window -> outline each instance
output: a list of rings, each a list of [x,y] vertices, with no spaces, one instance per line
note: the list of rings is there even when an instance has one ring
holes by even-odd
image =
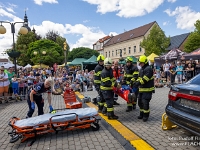
[[[139,51],[142,52],[142,48],[141,46]]]
[[[118,50],[116,50],[116,57],[118,53]]]
[[[106,53],[106,58],[107,56],[107,51]]]
[[[112,51],[112,56],[114,56],[114,51]]]
[[[136,51],[136,46],[134,46],[134,54]]]
[[[110,50],[109,52],[109,56],[107,57],[110,57]]]
[[[129,47],[129,55],[131,52],[131,47]]]
[[[126,48],[124,48],[124,54],[126,54]]]

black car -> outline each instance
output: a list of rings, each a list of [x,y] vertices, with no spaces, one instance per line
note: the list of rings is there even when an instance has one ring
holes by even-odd
[[[171,86],[171,88],[168,95],[169,100],[167,105],[166,108],[166,113],[168,116],[170,121],[179,126],[199,136],[200,136],[200,74],[199,74],[193,78],[186,83],[184,84],[179,84]]]

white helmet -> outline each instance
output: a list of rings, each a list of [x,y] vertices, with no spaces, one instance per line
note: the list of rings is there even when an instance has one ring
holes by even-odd
[[[106,58],[104,61],[104,65],[107,66],[105,65],[110,65],[111,67],[112,63],[112,62],[111,58]]]

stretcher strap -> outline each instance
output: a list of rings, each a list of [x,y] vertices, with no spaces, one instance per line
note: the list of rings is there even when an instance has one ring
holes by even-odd
[[[66,130],[65,129],[71,125],[69,124],[65,127],[62,129],[61,127],[61,130],[58,130],[53,124],[52,118],[59,117],[57,116],[70,115],[75,115],[76,117],[76,121],[78,121],[78,115],[75,113],[68,113],[70,114],[65,114],[52,116],[49,120],[52,128],[56,133],[57,135],[58,131]]]

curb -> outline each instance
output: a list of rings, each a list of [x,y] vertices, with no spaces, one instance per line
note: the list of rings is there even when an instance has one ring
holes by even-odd
[[[108,118],[102,114],[100,114],[98,115],[102,118],[101,122],[104,127],[110,131],[110,132],[118,141],[126,150],[136,150],[134,149],[141,150],[154,150],[154,148],[142,139],[135,134],[134,132],[130,130],[120,122],[117,120],[108,120]],[[97,106],[90,102],[83,105],[86,107],[90,107],[94,108],[98,110]],[[77,92],[75,92],[78,100],[81,101],[84,97],[81,93]]]

